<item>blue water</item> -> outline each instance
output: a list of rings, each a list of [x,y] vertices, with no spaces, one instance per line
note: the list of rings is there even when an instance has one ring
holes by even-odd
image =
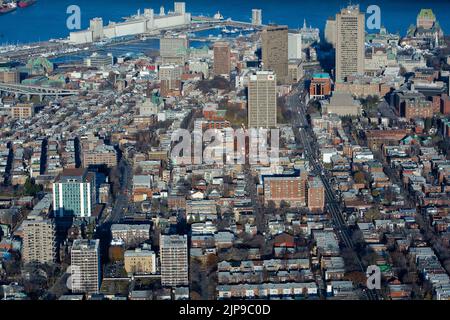
[[[106,24],[109,20],[120,21],[122,17],[133,14],[140,8],[142,13],[144,8],[152,8],[159,13],[159,6],[164,5],[166,12],[173,9],[173,0],[164,0],[39,0],[36,4],[30,7],[23,9],[18,8],[15,12],[0,16],[0,44],[33,42],[53,38],[67,37],[70,31],[66,26],[67,15],[66,10],[69,5],[76,4],[81,7],[81,16],[82,28],[86,28],[91,18],[101,16]],[[335,15],[341,8],[347,5],[350,1],[334,0],[229,0],[225,2],[206,0],[186,0],[187,11],[195,15],[203,14],[211,16],[219,10],[225,18],[231,17],[236,20],[251,21],[251,8],[261,8],[263,12],[263,23],[269,23],[288,24],[292,29],[303,25],[303,19],[307,19],[307,24],[323,30],[327,17]],[[382,23],[390,32],[400,32],[403,36],[410,24],[414,24],[417,14],[422,7],[433,9],[445,32],[450,35],[450,0],[360,0],[361,9],[365,10],[370,5],[375,4],[380,6]]]

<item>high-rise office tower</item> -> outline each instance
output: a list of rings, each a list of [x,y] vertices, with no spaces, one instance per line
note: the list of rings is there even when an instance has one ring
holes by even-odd
[[[325,40],[326,42],[330,44],[334,47],[336,46],[336,22],[335,17],[331,17],[327,19],[324,32]]]
[[[79,169],[64,169],[53,184],[53,208],[56,217],[90,217],[96,202],[95,187],[95,174],[86,170],[88,169],[77,168]]]
[[[302,57],[302,35],[298,33],[288,33],[288,59],[301,59]]]
[[[260,9],[252,9],[252,24],[255,25],[262,25],[262,10]]]
[[[90,294],[99,292],[101,280],[100,273],[101,273],[100,264],[99,240],[78,239],[74,241],[71,251],[71,280],[72,292],[77,293],[88,293]]]
[[[248,86],[248,128],[272,128],[277,126],[277,107],[276,84],[276,76],[273,72],[267,71],[259,71],[254,74],[250,75]]]
[[[365,17],[363,12],[360,12],[358,5],[351,5],[341,10],[342,11],[336,15],[336,81],[345,81],[346,77],[356,74],[364,74],[365,29]]]
[[[272,25],[265,28],[262,32],[262,54],[263,70],[272,70],[276,74],[276,78],[283,84],[287,79],[288,71],[288,26],[276,26]]]
[[[161,274],[161,284],[164,286],[185,286],[189,284],[188,269],[188,256],[187,235],[160,235],[160,252]]]
[[[25,263],[33,262],[46,263],[51,263],[55,262],[56,235],[55,226],[52,220],[40,215],[32,215],[31,213],[23,223],[23,247],[22,256]]]
[[[230,47],[228,43],[224,42],[216,42],[213,47],[214,57],[214,75],[221,75],[226,77],[230,77],[229,76],[231,69],[231,56]]]

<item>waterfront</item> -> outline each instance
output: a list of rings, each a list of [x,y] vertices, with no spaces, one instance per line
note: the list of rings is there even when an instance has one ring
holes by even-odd
[[[304,18],[309,25],[323,29],[327,17],[335,15],[349,1],[335,0],[330,0],[319,2],[312,0],[287,0],[282,2],[271,0],[261,1],[249,0],[245,1],[229,0],[226,6],[220,2],[213,2],[205,0],[191,0],[186,3],[186,9],[194,15],[213,16],[218,10],[226,18],[231,17],[235,20],[250,22],[252,8],[261,8],[263,12],[263,23],[271,23],[286,24],[293,28],[302,27]],[[66,20],[68,16],[66,12],[67,7],[72,4],[71,0],[40,0],[31,7],[0,16],[0,43],[26,43],[47,40],[51,38],[65,38],[70,33],[66,26]],[[392,32],[399,32],[403,35],[410,24],[414,23],[419,10],[424,6],[433,9],[444,30],[450,30],[450,21],[443,16],[450,10],[450,1],[431,0],[426,2],[402,0],[395,1],[367,0],[360,0],[361,9],[365,10],[370,4],[376,4],[380,6],[382,23]],[[125,2],[117,0],[99,0],[93,1],[81,0],[77,2],[81,9],[81,27],[86,28],[91,18],[101,16],[106,24],[109,21],[120,21],[123,17],[135,14],[138,9],[153,8],[158,14],[160,6],[164,5],[166,12],[173,9],[173,1],[165,0],[161,1],[135,0]],[[290,7],[284,11],[283,7]]]
[[[78,62],[84,58],[88,56],[94,51],[102,52],[107,53],[112,53],[115,57],[128,55],[137,56],[151,50],[159,50],[159,39],[148,39],[143,41],[136,40],[136,41],[124,43],[120,43],[113,45],[102,47],[98,47],[98,50],[80,51],[76,53],[72,54],[65,55],[57,58],[49,59],[54,63],[63,63]],[[205,46],[209,44],[208,42],[190,41],[190,46],[197,48]]]

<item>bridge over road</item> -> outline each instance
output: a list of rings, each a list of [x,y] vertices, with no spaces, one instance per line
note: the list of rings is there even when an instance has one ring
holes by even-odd
[[[77,90],[73,90],[57,88],[38,86],[34,86],[18,84],[14,84],[2,83],[0,81],[0,95],[5,93],[14,95],[18,97],[25,95],[29,101],[33,96],[38,96],[41,102],[43,98],[48,96],[55,97],[62,97],[67,96],[76,95],[80,92]]]

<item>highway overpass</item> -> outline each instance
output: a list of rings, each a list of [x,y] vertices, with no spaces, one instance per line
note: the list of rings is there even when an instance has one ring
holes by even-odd
[[[16,84],[0,83],[0,94],[11,94],[17,97],[26,96],[28,100],[34,96],[38,96],[41,102],[43,98],[48,96],[53,97],[62,97],[76,95],[80,92],[77,90],[72,90],[56,88],[39,86],[32,86],[28,85]]]

